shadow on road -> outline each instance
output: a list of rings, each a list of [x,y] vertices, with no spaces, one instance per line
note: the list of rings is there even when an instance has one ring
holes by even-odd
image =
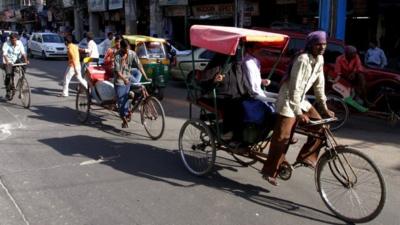
[[[77,117],[77,112],[73,109],[66,106],[59,107],[51,106],[35,106],[30,110],[37,115],[30,115],[29,117],[34,119],[38,119],[44,121],[57,124],[61,124],[67,126],[86,126],[97,129],[103,132],[119,137],[126,137],[128,136],[136,139],[137,140],[148,140],[151,138],[140,133],[136,132],[135,128],[142,125],[133,120],[130,124],[132,128],[123,129],[112,125],[106,124],[106,121],[112,119],[119,120],[118,116],[114,113],[108,110],[98,107],[94,107],[95,109],[97,108],[101,109],[101,113],[97,113],[95,114],[91,113],[87,122],[83,123],[80,122]],[[137,116],[136,114],[133,116]],[[136,117],[132,118],[135,119]]]
[[[212,188],[237,196],[246,200],[277,211],[319,222],[326,224],[345,224],[332,215],[321,210],[287,200],[274,197],[267,195],[270,191],[258,186],[240,183],[220,175],[217,170],[225,169],[228,165],[217,165],[214,173],[207,177],[196,177],[189,174],[184,168],[176,151],[171,151],[154,147],[149,145],[118,142],[111,140],[82,135],[63,138],[55,138],[38,140],[64,155],[71,156],[82,155],[94,160],[112,158],[113,160],[101,162],[102,163],[125,173],[159,182],[163,182],[178,188],[192,188],[199,185],[203,185]]]
[[[363,116],[352,116],[349,121],[345,125],[345,127],[334,133],[337,137],[353,139],[360,142],[353,145],[352,146],[359,148],[366,148],[377,145],[396,145],[400,146],[400,140],[398,136],[400,132],[400,123],[393,125],[389,124],[387,121],[380,119]]]

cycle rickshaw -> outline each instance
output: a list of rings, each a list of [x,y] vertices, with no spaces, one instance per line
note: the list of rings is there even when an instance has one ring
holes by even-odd
[[[78,88],[78,92],[76,96],[76,108],[78,120],[84,124],[90,117],[90,111],[95,109],[93,105],[116,112],[118,112],[115,97],[115,93],[113,85],[110,81],[112,80],[112,76],[106,72],[104,66],[85,60],[88,66],[85,72],[85,78],[88,83],[88,90],[80,84]],[[139,110],[141,123],[150,137],[154,140],[161,138],[165,128],[165,113],[162,105],[158,99],[148,93],[146,86],[151,85],[151,82],[139,82],[131,85],[131,92],[129,100],[129,107],[130,115],[132,115],[135,110]]]
[[[295,133],[312,136],[321,139],[324,152],[319,158],[314,170],[316,188],[325,204],[337,217],[350,222],[360,223],[372,220],[379,215],[384,205],[386,197],[386,189],[384,180],[379,169],[369,157],[357,150],[338,144],[329,128],[329,123],[334,122],[336,118],[329,118],[311,122],[306,125],[298,125],[293,130],[291,136]],[[231,154],[241,164],[248,165],[258,162],[264,162],[268,156],[266,150],[271,138],[271,130],[260,130],[253,142],[247,142],[247,151],[239,153],[221,138],[220,122],[224,113],[236,113],[234,112],[219,112],[216,89],[212,89],[211,94],[213,101],[209,104],[204,104],[198,96],[199,87],[194,79],[202,74],[198,72],[196,76],[188,77],[187,82],[189,105],[189,118],[182,126],[179,136],[179,147],[180,155],[184,165],[189,172],[199,176],[211,172],[216,160],[216,152],[220,149]],[[200,47],[233,57],[237,54],[241,54],[240,49],[245,42],[258,42],[273,49],[280,49],[281,55],[287,45],[288,37],[280,34],[230,27],[195,25],[190,28],[190,36],[192,46]],[[283,163],[279,171],[279,177],[284,180],[290,179],[294,169],[306,165]],[[194,118],[193,105],[200,107],[200,118]],[[310,126],[322,126],[323,132],[319,133],[313,132]]]

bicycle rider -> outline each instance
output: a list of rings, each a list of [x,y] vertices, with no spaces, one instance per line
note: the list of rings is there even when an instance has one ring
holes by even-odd
[[[4,43],[3,48],[2,46],[3,58],[3,64],[6,75],[4,82],[4,84],[6,88],[6,99],[11,101],[12,97],[11,92],[14,87],[13,85],[14,83],[14,69],[13,64],[20,63],[22,62],[22,57],[24,62],[29,65],[29,62],[26,54],[25,49],[21,41],[19,40],[18,39],[18,35],[14,33],[12,33],[8,41]]]

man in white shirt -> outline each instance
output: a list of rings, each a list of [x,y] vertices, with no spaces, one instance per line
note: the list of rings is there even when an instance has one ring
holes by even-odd
[[[103,50],[102,55],[106,55],[105,54],[107,51],[111,46],[112,41],[114,37],[114,34],[112,32],[108,32],[107,37],[103,42],[102,45],[103,45],[103,49],[101,50]]]
[[[86,35],[87,42],[88,48],[86,49],[79,49],[84,52],[87,53],[89,58],[92,58],[92,62],[94,62],[98,61],[99,56],[99,52],[97,46],[97,45],[94,40],[93,41],[94,36],[92,32],[88,32]]]
[[[29,62],[26,55],[25,49],[21,41],[19,40],[18,39],[18,35],[14,33],[12,33],[8,41],[4,43],[3,48],[2,46],[3,58],[3,62],[6,75],[6,77],[4,81],[4,84],[6,88],[6,97],[9,101],[12,98],[11,93],[12,88],[14,88],[13,85],[14,73],[13,64],[20,62],[21,62],[21,58],[23,58],[25,63],[29,63]]]
[[[267,98],[266,92],[263,90],[262,86],[267,86],[272,82],[268,79],[262,79],[261,74],[261,65],[259,60],[255,57],[255,53],[257,50],[253,43],[249,42],[251,43],[246,44],[245,49],[246,47],[246,53],[242,63],[242,66],[243,72],[246,76],[248,80],[252,90],[251,89],[252,93],[251,93],[254,98],[259,100],[265,103],[271,102],[271,98]]]
[[[384,68],[387,64],[387,59],[383,50],[378,47],[377,48],[376,42],[370,40],[369,47],[365,56],[364,62],[369,66],[373,67]]]

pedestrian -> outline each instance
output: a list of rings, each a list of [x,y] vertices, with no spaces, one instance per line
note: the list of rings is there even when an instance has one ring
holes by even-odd
[[[138,57],[136,53],[132,50],[130,50],[129,43],[127,40],[123,39],[121,41],[121,47],[116,54],[114,64],[115,65],[114,70],[115,73],[114,86],[117,98],[117,102],[119,110],[120,117],[122,121],[122,128],[127,128],[130,118],[128,101],[131,82],[131,72],[132,68],[138,68],[144,77],[148,80],[148,78]]]
[[[114,35],[113,32],[108,32],[107,37],[103,42],[103,52],[100,53],[103,55],[105,55],[107,51],[111,46],[112,40],[114,39]]]
[[[364,60],[365,64],[371,67],[380,68],[384,68],[387,64],[387,59],[385,54],[383,50],[378,47],[376,42],[374,41],[370,41],[369,45],[369,49],[368,49]]]
[[[61,97],[65,97],[69,96],[69,83],[73,76],[76,76],[78,80],[81,84],[83,87],[88,88],[88,85],[86,80],[82,78],[81,72],[81,68],[79,54],[78,46],[74,45],[72,35],[67,35],[65,39],[65,44],[67,47],[68,61],[68,65],[64,74],[64,84],[62,93],[57,96]]]
[[[24,33],[22,33],[20,37],[20,41],[21,41],[24,47],[25,51],[26,53],[27,51],[28,43],[28,39],[26,34]]]
[[[305,96],[309,89],[313,87],[314,94],[318,103],[322,106],[323,114],[331,117],[335,114],[327,108],[324,88],[325,82],[323,68],[324,63],[323,54],[326,48],[326,33],[323,31],[316,31],[308,34],[306,41],[305,51],[295,58],[288,76],[281,86],[276,104],[276,110],[278,114],[267,159],[264,163],[262,170],[263,178],[274,186],[278,185],[276,178],[278,174],[278,170],[285,159],[285,152],[289,143],[290,135],[297,121],[301,123],[308,123],[311,119],[321,119],[320,115],[312,105],[307,101]],[[309,136],[306,142],[300,151],[297,157],[297,162],[305,164],[311,167],[315,167],[322,141],[316,138]],[[319,126],[316,131],[321,131]]]

